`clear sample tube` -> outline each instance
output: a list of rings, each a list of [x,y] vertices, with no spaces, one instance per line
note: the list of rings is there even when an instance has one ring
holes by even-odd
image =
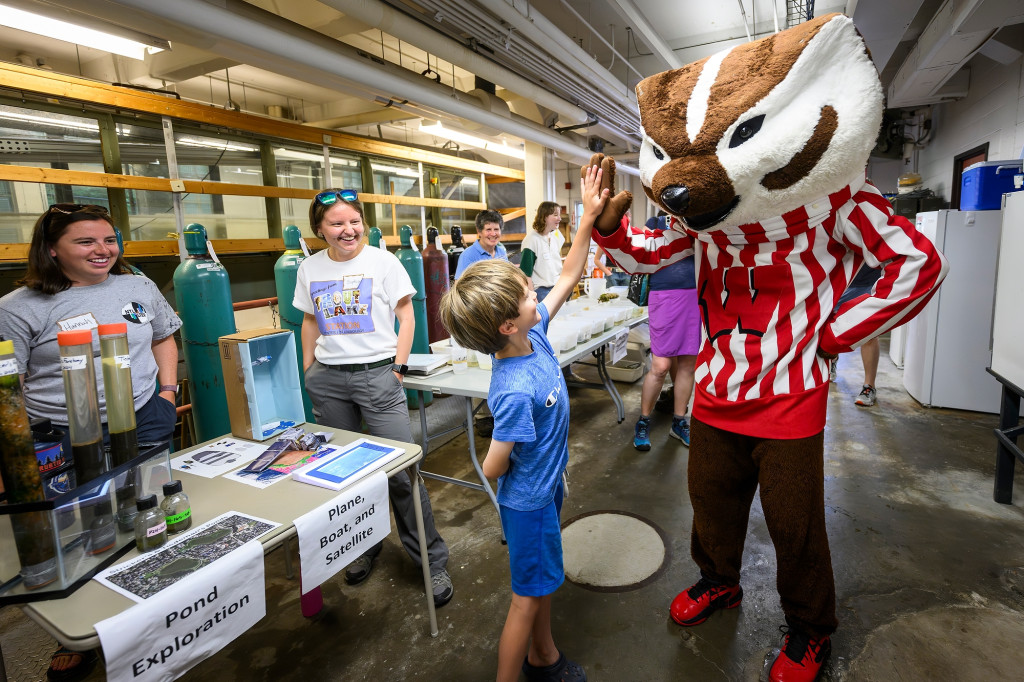
[[[109,467],[103,445],[96,376],[93,357],[92,329],[61,332],[57,334],[68,414],[68,424],[77,488],[86,490],[89,483],[108,471]],[[83,492],[79,499],[83,530],[86,534],[86,551],[91,554],[98,554],[113,548],[116,536],[109,500],[104,501],[101,489]]]
[[[97,329],[100,341],[101,359],[112,468],[123,465],[138,456],[134,397],[126,323],[100,324]],[[122,481],[120,475],[117,480],[119,484],[116,490],[118,524],[125,531],[133,530],[133,521],[137,512],[135,503],[138,472],[135,467],[126,472]]]

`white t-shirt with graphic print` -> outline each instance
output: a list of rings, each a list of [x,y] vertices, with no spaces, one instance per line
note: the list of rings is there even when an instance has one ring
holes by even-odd
[[[348,261],[338,262],[330,259],[326,249],[302,261],[298,270],[293,305],[298,309],[315,317],[321,334],[315,347],[315,359],[326,365],[371,363],[396,355],[397,333],[395,329],[395,308],[401,299],[416,292],[408,274],[397,257],[386,250],[364,245],[359,254]]]

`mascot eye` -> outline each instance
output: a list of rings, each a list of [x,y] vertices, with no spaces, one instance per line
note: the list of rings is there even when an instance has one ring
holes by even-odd
[[[657,146],[652,145],[652,150],[655,156],[658,160],[664,160],[664,155],[661,151]]]
[[[759,115],[740,124],[735,131],[729,143],[729,148],[733,148],[742,144],[754,136],[760,129],[766,115]]]

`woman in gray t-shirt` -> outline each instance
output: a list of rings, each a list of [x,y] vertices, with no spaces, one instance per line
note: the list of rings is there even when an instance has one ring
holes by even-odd
[[[45,417],[60,428],[68,423],[56,333],[77,329],[93,329],[99,324],[127,322],[139,442],[169,442],[175,421],[178,353],[173,334],[182,324],[155,284],[144,276],[133,275],[121,255],[111,217],[103,206],[63,204],[52,205],[36,222],[30,246],[28,268],[21,287],[0,299],[0,335],[14,342],[17,361],[24,382],[26,405],[30,418]],[[95,334],[93,345],[103,423],[106,418],[98,338]]]

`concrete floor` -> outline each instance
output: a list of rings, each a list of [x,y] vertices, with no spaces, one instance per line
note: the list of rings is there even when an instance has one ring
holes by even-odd
[[[839,382],[831,386],[826,443],[826,500],[840,621],[824,680],[958,680],[1024,679],[1024,488],[1019,487],[1014,505],[992,502],[995,415],[921,408],[903,389],[901,372],[889,362],[884,343],[875,408],[854,406],[862,376],[858,353],[841,358]],[[689,630],[672,624],[667,614],[670,601],[698,577],[688,551],[691,514],[686,491],[687,449],[668,436],[669,417],[655,417],[652,452],[640,453],[631,448],[632,428],[639,411],[639,384],[619,384],[627,407],[627,421],[616,425],[611,401],[599,391],[572,390],[570,494],[563,507],[563,522],[602,509],[641,516],[660,529],[669,542],[661,571],[638,588],[598,592],[568,582],[554,595],[553,628],[557,645],[584,666],[593,681],[759,680],[779,643],[783,618],[774,587],[774,553],[756,499],[747,536],[742,605]],[[437,525],[450,546],[455,599],[438,612],[440,636],[429,635],[420,574],[391,536],[370,580],[351,588],[338,577],[324,585],[325,610],[309,621],[300,616],[297,583],[284,577],[283,551],[267,557],[267,616],[254,629],[186,675],[183,680],[493,680],[497,643],[510,598],[507,555],[500,541],[495,511],[482,493],[428,480]],[[51,643],[15,609],[4,610],[0,630],[11,680],[41,680]],[[472,476],[464,434],[429,455],[425,469],[465,478]],[[45,655],[15,671],[11,659],[33,658],[22,642],[35,637]],[[621,557],[623,548],[611,545],[606,556]],[[105,679],[100,665],[89,680]]]

